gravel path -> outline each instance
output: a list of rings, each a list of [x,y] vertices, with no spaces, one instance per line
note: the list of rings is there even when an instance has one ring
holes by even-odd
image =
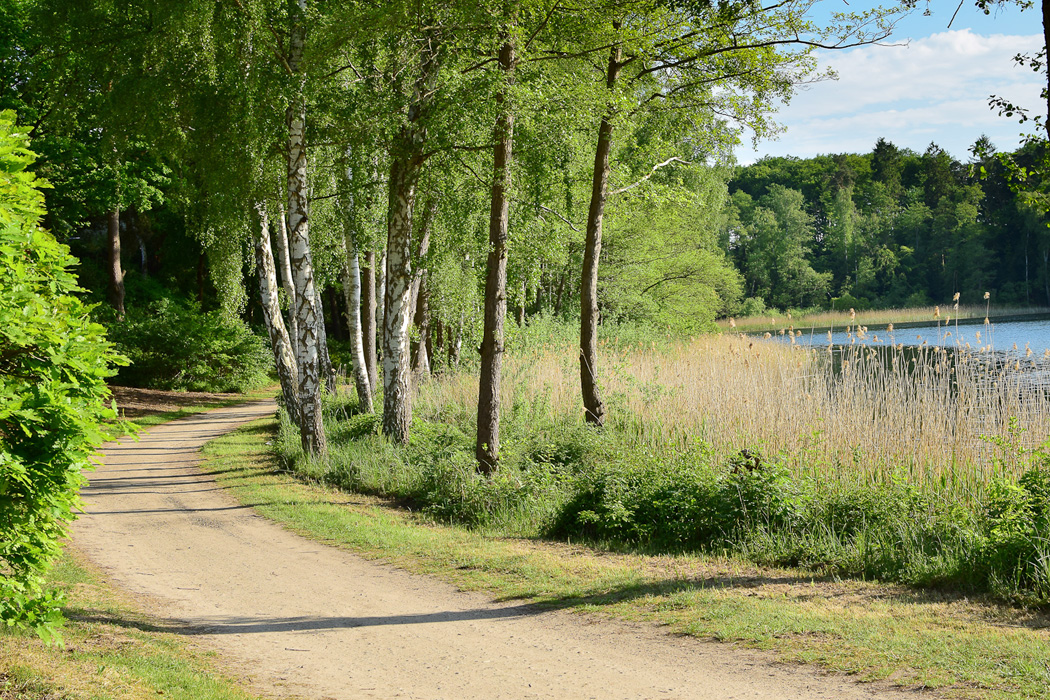
[[[86,514],[75,523],[73,543],[124,589],[151,598],[178,629],[207,640],[227,659],[266,692],[320,698],[518,699],[531,698],[585,699],[662,698],[803,700],[901,697],[842,678],[825,676],[808,668],[773,664],[767,656],[721,644],[670,636],[651,626],[622,624],[564,612],[537,611],[524,604],[494,603],[483,595],[459,592],[446,584],[374,563],[292,534],[233,501],[212,479],[197,472],[198,450],[207,441],[274,410],[270,401],[221,409],[154,428],[138,440],[105,445],[103,461],[84,493]]]

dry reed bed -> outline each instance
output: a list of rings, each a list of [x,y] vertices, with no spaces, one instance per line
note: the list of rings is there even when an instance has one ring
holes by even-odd
[[[879,480],[891,477],[935,481],[952,490],[980,492],[991,476],[1019,473],[1025,466],[1024,454],[1050,438],[1050,402],[1033,381],[1036,364],[1027,360],[1006,366],[993,360],[992,354],[927,348],[894,349],[857,344],[836,355],[829,348],[815,349],[732,336],[707,336],[664,349],[649,347],[603,348],[601,370],[611,425],[636,446],[683,449],[699,439],[709,444],[717,456],[725,457],[745,448],[758,448],[764,455],[775,455],[792,470],[835,481]],[[548,347],[530,354],[507,357],[502,396],[504,411],[527,405],[533,423],[581,422],[583,416],[578,391],[578,367],[573,349]],[[472,415],[476,410],[476,379],[463,374],[421,385],[419,399],[425,412],[455,406]]]

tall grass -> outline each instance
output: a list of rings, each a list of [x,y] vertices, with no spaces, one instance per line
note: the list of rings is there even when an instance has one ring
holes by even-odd
[[[610,404],[611,428],[631,445],[647,448],[684,450],[702,440],[717,458],[727,458],[745,448],[757,448],[795,472],[843,482],[886,480],[893,477],[932,482],[978,494],[992,476],[1017,476],[1028,465],[1024,457],[1050,438],[1050,403],[1033,376],[1041,370],[1034,360],[997,362],[992,354],[934,348],[878,348],[858,345],[839,351],[795,346],[731,336],[704,336],[662,349],[643,344],[602,351],[603,390]],[[578,368],[572,347],[548,345],[506,358],[502,400],[504,414],[529,408],[531,425],[583,423],[578,393]],[[463,374],[420,384],[418,404],[424,415],[437,416],[455,406],[467,417],[476,411],[476,378]]]

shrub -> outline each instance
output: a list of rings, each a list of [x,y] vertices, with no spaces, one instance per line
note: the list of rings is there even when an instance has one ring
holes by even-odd
[[[79,503],[78,493],[92,453],[105,437],[98,425],[114,413],[105,406],[109,393],[105,382],[119,358],[105,339],[102,327],[89,321],[89,309],[75,296],[81,292],[70,269],[76,262],[67,249],[39,226],[44,204],[39,188],[46,185],[25,169],[35,157],[26,147],[28,136],[16,128],[11,111],[0,113],[0,621],[9,626],[33,627],[45,640],[54,635],[61,619],[58,595],[44,590],[42,578],[59,550],[59,543]]]
[[[223,392],[228,391],[245,391],[266,383],[273,361],[264,341],[238,319],[231,319],[216,311],[202,313],[195,305],[163,299],[153,303],[143,312],[131,312],[125,321],[110,324],[110,336],[119,350],[129,358],[130,364],[119,371],[118,381],[127,385],[162,389]]]
[[[1050,466],[1045,461],[1026,471],[1017,482],[999,480],[993,483],[986,503],[983,524],[987,539],[981,554],[991,588],[999,594],[1008,597],[1032,598],[1044,601],[1050,598]]]

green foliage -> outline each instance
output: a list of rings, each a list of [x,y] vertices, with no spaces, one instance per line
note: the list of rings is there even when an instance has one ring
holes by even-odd
[[[75,262],[66,249],[38,225],[43,212],[42,183],[27,169],[35,155],[27,149],[28,135],[15,126],[12,112],[0,114],[0,620],[6,625],[34,627],[46,640],[52,638],[61,619],[58,596],[42,590],[42,577],[59,550],[59,543],[79,504],[78,492],[94,451],[105,436],[98,425],[114,413],[105,406],[109,394],[105,381],[120,358],[105,339],[102,327],[90,321],[88,308],[76,296],[80,291],[70,270]]]
[[[122,322],[115,322],[110,325],[110,336],[120,351],[129,358],[130,364],[119,371],[117,381],[128,385],[165,389],[223,392],[232,391],[243,392],[265,384],[274,360],[264,341],[239,319],[230,317],[218,311],[202,312],[194,305],[162,298],[143,310],[132,313]]]
[[[1050,598],[1050,460],[1044,456],[1042,462],[1024,473],[1016,483],[1004,480],[993,483],[984,514],[983,527],[986,540],[982,555],[993,588],[1003,596],[1033,598],[1042,602]]]

